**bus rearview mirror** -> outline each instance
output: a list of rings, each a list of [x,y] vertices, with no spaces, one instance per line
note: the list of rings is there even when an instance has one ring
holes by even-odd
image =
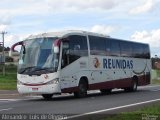
[[[55,54],[59,53],[59,47],[58,46],[54,46],[54,53],[57,53]]]
[[[24,46],[23,43],[23,41],[19,41],[21,42],[18,42],[12,45],[12,46],[9,52],[9,56],[12,57],[16,51],[15,48],[16,46],[20,45]]]

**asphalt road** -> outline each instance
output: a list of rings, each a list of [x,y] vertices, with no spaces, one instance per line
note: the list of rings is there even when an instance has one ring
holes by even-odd
[[[115,114],[124,111],[131,111],[149,104],[153,104],[160,103],[160,86],[153,86],[149,86],[139,87],[137,92],[125,92],[122,90],[114,90],[111,94],[105,95],[99,94],[101,93],[97,91],[93,91],[89,92],[89,95],[85,98],[78,99],[73,97],[73,95],[54,96],[52,100],[46,101],[40,96],[25,96],[17,97],[17,93],[14,99],[14,97],[13,97],[9,99],[0,99],[0,113],[1,115],[6,114],[49,114],[65,115],[64,116],[69,118],[70,119],[82,119],[82,117],[86,117],[85,118],[89,117],[96,118],[96,119],[100,116],[105,116],[108,114]]]

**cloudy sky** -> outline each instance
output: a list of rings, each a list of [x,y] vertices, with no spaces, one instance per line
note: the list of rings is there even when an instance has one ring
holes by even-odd
[[[56,31],[67,30],[84,30],[89,31],[106,34],[111,36],[111,37],[129,40],[142,42],[150,44],[152,56],[156,55],[160,56],[160,0],[0,0],[0,31],[7,31],[8,33],[5,37],[5,47],[10,46],[14,43],[18,41],[22,40],[26,37],[32,34],[36,34],[44,32]],[[0,42],[2,39],[0,36]]]

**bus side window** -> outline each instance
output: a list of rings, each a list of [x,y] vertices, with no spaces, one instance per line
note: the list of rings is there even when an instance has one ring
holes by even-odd
[[[69,64],[69,42],[68,41],[66,42],[67,41],[63,42],[62,55],[62,61],[61,64],[62,62],[61,66],[63,66],[60,68],[63,68]]]
[[[133,56],[136,58],[143,58],[143,45],[142,44],[134,43],[133,46]]]
[[[111,53],[110,54],[111,50],[111,44],[109,43],[111,43],[110,39],[106,38],[105,37],[106,47],[106,54],[108,57]]]
[[[66,43],[68,47],[67,48],[65,47],[66,48],[63,47],[62,57],[62,67],[63,69],[66,65],[70,64],[75,61],[81,57],[89,55],[88,54],[87,39],[85,36],[76,35],[72,35],[67,38],[68,40],[67,42],[63,42],[64,45],[62,46],[64,46]]]
[[[70,58],[68,59],[70,59],[69,63],[71,63],[75,61],[81,57],[89,55],[88,54],[87,40],[85,36],[76,35],[72,35],[70,36],[69,37],[69,54]]]
[[[90,48],[90,54],[93,55],[106,55],[106,43],[105,38],[101,37],[93,36],[89,36]]]
[[[120,48],[119,41],[117,40],[111,39],[110,43],[111,41],[111,56],[120,56]]]
[[[132,47],[130,43],[126,41],[120,41],[121,55],[121,57],[132,57]]]
[[[149,46],[148,45],[144,45],[143,47],[144,49],[143,50],[144,54],[144,58],[149,59],[150,59],[150,57]]]

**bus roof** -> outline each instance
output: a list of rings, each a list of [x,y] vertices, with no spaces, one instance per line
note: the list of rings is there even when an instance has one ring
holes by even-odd
[[[91,32],[84,31],[80,30],[67,30],[65,31],[55,32],[51,32],[43,33],[35,35],[31,35],[27,38],[26,39],[43,38],[41,37],[55,37],[62,38],[69,35],[84,35],[84,34],[97,36],[102,37],[109,37],[109,36],[102,34]]]
[[[54,32],[48,32],[35,35],[31,35],[24,40],[38,38],[48,37],[51,37],[64,38],[70,35],[90,35],[95,36],[108,38],[116,40],[129,42],[142,44],[146,44],[149,45],[146,43],[144,43],[133,41],[121,39],[113,38],[107,35],[98,33],[91,32],[80,30],[64,30],[66,31]]]

